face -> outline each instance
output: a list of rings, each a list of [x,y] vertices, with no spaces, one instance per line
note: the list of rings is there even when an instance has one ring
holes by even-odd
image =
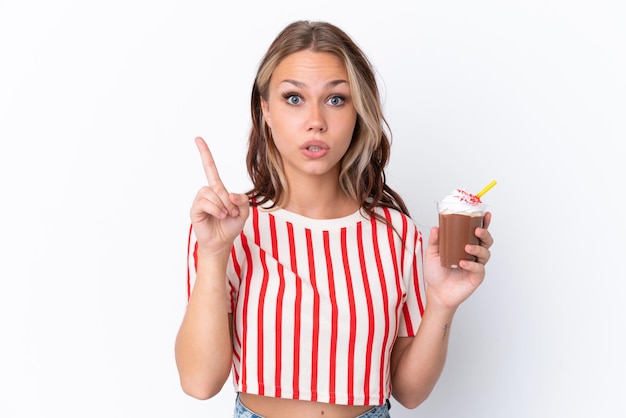
[[[291,180],[296,176],[319,176],[336,181],[339,173],[339,162],[349,147],[357,118],[351,95],[346,68],[340,59],[329,53],[321,53],[305,50],[290,55],[283,59],[275,69],[270,80],[267,101],[263,100],[261,104],[265,120],[271,130],[275,145],[281,156],[286,176]]]

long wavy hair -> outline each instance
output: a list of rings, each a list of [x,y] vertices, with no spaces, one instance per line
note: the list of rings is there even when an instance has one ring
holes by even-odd
[[[373,210],[381,206],[396,209],[409,216],[408,210],[400,195],[387,185],[384,169],[389,159],[391,140],[390,128],[383,114],[379,91],[372,65],[364,53],[344,31],[327,22],[297,21],[286,26],[275,39],[260,62],[251,94],[251,109],[252,125],[249,136],[247,158],[247,170],[254,186],[248,193],[253,205],[261,205],[270,202],[270,207],[281,204],[287,185],[280,155],[274,143],[270,130],[263,117],[261,99],[268,100],[268,90],[272,74],[279,63],[290,54],[304,50],[334,54],[346,67],[357,118],[350,146],[340,162],[339,183],[346,194],[360,203],[360,208],[370,216],[385,220]]]

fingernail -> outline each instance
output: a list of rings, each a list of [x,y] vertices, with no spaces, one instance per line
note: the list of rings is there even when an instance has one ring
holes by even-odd
[[[232,217],[236,217],[239,216],[239,210],[237,208],[233,208],[235,209],[232,209],[230,214]]]

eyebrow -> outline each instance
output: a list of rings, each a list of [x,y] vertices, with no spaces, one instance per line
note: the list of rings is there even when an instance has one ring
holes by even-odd
[[[283,83],[288,83],[300,88],[305,87],[306,87],[306,83],[291,79],[286,79],[280,82]],[[327,87],[334,87],[341,84],[348,83],[348,80],[339,79],[337,80],[333,80],[327,83]]]

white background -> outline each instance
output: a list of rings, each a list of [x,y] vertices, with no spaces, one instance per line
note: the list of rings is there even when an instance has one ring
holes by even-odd
[[[186,303],[185,270],[188,209],[204,178],[193,139],[198,134],[208,139],[227,187],[242,192],[249,186],[244,164],[250,88],[258,60],[282,26],[295,19],[323,19],[336,23],[354,37],[376,66],[394,139],[388,176],[390,184],[403,194],[416,221],[426,233],[436,221],[434,201],[458,186],[477,191],[495,178],[499,184],[484,197],[494,214],[491,230],[496,240],[485,284],[457,311],[446,370],[430,398],[415,411],[393,404],[393,417],[625,417],[626,383],[624,294],[626,290],[623,199],[626,128],[626,15],[623,1],[396,1],[258,1],[218,3],[194,1],[148,2],[119,1],[89,2],[0,1],[0,417],[230,417],[234,395],[229,381],[218,397],[202,402],[181,393],[174,361],[173,343]]]

